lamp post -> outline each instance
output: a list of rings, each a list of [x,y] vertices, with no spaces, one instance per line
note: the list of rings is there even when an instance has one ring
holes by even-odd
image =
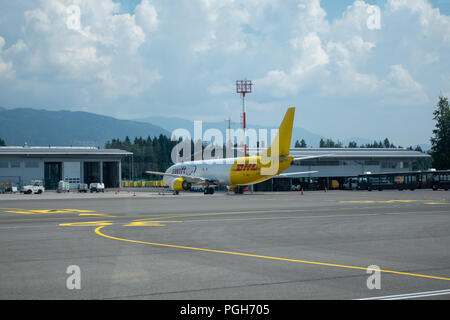
[[[247,152],[246,135],[245,130],[246,132],[246,112],[245,95],[252,92],[252,80],[248,80],[244,79],[246,80],[237,80],[236,83],[236,92],[242,96],[243,113],[242,114],[242,123],[244,138],[244,156],[247,157]]]

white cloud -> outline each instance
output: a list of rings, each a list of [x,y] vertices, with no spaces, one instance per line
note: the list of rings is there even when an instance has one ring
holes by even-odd
[[[302,76],[316,68],[319,68],[325,66],[329,63],[329,57],[322,47],[322,43],[320,38],[318,37],[316,33],[309,33],[303,40],[300,47],[301,49],[301,56],[296,62],[293,68],[292,73],[295,75]]]
[[[439,10],[434,8],[424,0],[405,1],[399,0],[390,0],[382,14],[383,25],[381,30],[374,31],[367,28],[368,4],[363,1],[356,1],[348,7],[342,16],[331,23],[326,18],[326,12],[322,9],[318,0],[299,2],[295,35],[290,41],[292,52],[298,55],[292,59],[289,68],[268,71],[264,77],[256,81],[276,97],[281,97],[310,92],[312,83],[317,94],[346,97],[357,96],[365,96],[384,105],[389,102],[398,105],[420,105],[429,101],[425,88],[410,74],[409,68],[419,73],[420,66],[440,62],[440,56],[435,52],[429,52],[422,50],[429,45],[426,38],[418,39],[414,33],[410,34],[395,33],[395,27],[404,21],[398,18],[410,15],[409,22],[426,29],[424,33],[434,28],[437,48],[439,41],[444,41],[449,33],[448,17],[439,14]],[[399,45],[403,42],[403,47],[391,48],[391,42]],[[387,56],[392,51],[396,52],[396,56],[391,59]],[[405,61],[395,61],[397,55]],[[415,18],[414,14],[419,14],[419,19]]]
[[[385,87],[383,88],[386,93],[389,93],[385,96],[392,101],[389,102],[396,104],[401,105],[421,105],[428,103],[429,99],[422,85],[415,81],[409,72],[401,65],[394,65],[390,67],[390,71],[387,77]]]
[[[128,116],[132,109],[137,117],[158,114],[195,114],[220,120],[239,112],[239,99],[234,90],[235,80],[246,77],[255,81],[254,93],[249,97],[249,113],[252,105],[256,110],[254,122],[269,122],[279,111],[275,106],[296,104],[309,106],[322,105],[321,113],[316,115],[313,107],[308,109],[310,129],[319,133],[327,119],[315,120],[325,114],[343,118],[345,114],[332,114],[336,110],[356,108],[358,113],[382,117],[380,109],[402,112],[409,107],[414,108],[418,122],[426,116],[426,107],[439,91],[449,92],[448,71],[450,67],[450,17],[443,14],[426,0],[389,0],[381,9],[381,30],[370,30],[367,26],[369,4],[365,1],[355,1],[341,12],[334,12],[332,21],[325,8],[329,4],[319,0],[258,1],[216,0],[166,1],[143,0],[125,13],[118,0],[39,0],[35,1],[4,2],[0,6],[0,104],[77,108],[119,116]],[[67,29],[68,6],[75,3],[81,8],[81,30]],[[334,125],[335,118],[325,127],[336,132],[344,129]],[[230,107],[223,107],[225,101]]]
[[[413,14],[417,14],[419,18],[418,21],[420,24],[420,30],[423,35],[436,36],[436,35],[446,42],[450,42],[450,17],[441,14],[438,8],[433,8],[429,2],[425,0],[389,0],[386,6],[388,11],[395,13],[404,13],[401,11],[408,11]]]
[[[21,38],[16,43],[6,50],[5,51],[5,55],[15,55],[25,51],[28,50],[28,47]]]
[[[25,26],[21,26],[23,38],[19,40],[4,53],[10,60],[21,62],[19,74],[34,74],[33,79],[57,88],[61,83],[70,85],[73,94],[78,90],[85,96],[80,101],[98,101],[102,96],[108,99],[116,99],[121,96],[135,95],[149,88],[162,78],[156,70],[148,69],[139,51],[153,31],[157,30],[158,21],[156,11],[149,1],[145,0],[136,9],[136,15],[125,13],[119,14],[120,5],[110,0],[100,0],[96,1],[80,0],[74,2],[80,7],[80,30],[68,28],[70,13],[67,8],[75,3],[71,0],[59,0],[47,1],[41,0],[36,8],[24,11]],[[12,64],[0,61],[0,71],[11,73]],[[24,83],[29,82],[29,78],[17,79]],[[30,90],[37,90],[30,81]],[[92,95],[92,99],[84,95]]]
[[[146,32],[153,32],[157,30],[159,25],[158,15],[156,10],[149,0],[144,0],[139,4],[137,5],[135,10],[136,20],[137,24],[141,26]]]
[[[5,45],[5,41],[3,37],[0,36],[0,80],[2,80],[2,78],[7,79],[9,79],[13,77],[15,73],[12,62],[8,62],[4,61],[3,56],[4,54],[3,49]]]
[[[209,86],[207,90],[209,91],[207,92],[213,95],[230,94],[234,92],[235,91],[235,87],[232,85],[216,84],[212,84],[214,85]]]

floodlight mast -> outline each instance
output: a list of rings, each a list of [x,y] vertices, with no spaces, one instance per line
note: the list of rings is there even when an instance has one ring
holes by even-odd
[[[246,133],[246,112],[245,95],[252,92],[252,85],[253,85],[251,80],[245,80],[237,80],[236,83],[236,92],[242,96],[243,111],[242,116],[242,122],[244,138],[244,156],[247,157],[247,151],[246,136],[245,131]]]

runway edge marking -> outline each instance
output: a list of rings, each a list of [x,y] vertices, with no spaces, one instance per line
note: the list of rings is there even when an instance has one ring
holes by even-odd
[[[107,235],[99,231],[106,226],[100,226],[95,229],[95,233],[99,236],[115,240],[127,242],[151,245],[156,246],[166,247],[190,250],[208,252],[225,254],[258,258],[272,260],[292,262],[325,266],[335,267],[368,271],[379,271],[379,272],[418,277],[425,278],[450,281],[450,278],[427,275],[410,273],[397,271],[372,269],[363,267],[342,265],[320,262],[309,261],[275,257],[244,253],[218,250],[185,246],[167,244],[147,242],[137,240],[127,239],[120,238]]]

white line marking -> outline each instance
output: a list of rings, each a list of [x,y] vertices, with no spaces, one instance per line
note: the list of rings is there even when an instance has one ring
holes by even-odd
[[[391,213],[374,213],[368,214],[370,213],[364,214],[345,214],[337,215],[339,214],[331,215],[305,216],[304,215],[300,216],[288,217],[273,217],[251,218],[241,218],[219,219],[213,219],[215,218],[198,220],[193,219],[189,220],[183,220],[183,222],[203,222],[226,221],[240,221],[263,220],[267,220],[290,219],[294,219],[315,218],[319,218],[342,217],[352,217],[375,216],[389,215],[404,214],[408,214],[423,213],[419,211],[412,211],[414,212]],[[443,212],[447,213],[447,211],[434,211],[437,212]]]
[[[431,291],[414,293],[406,294],[393,295],[376,297],[357,299],[355,300],[394,300],[413,299],[418,298],[435,296],[444,295],[449,295],[450,293],[450,289],[445,289],[447,290],[443,290]]]
[[[338,217],[349,217],[364,216],[368,216],[381,215],[379,214],[350,214],[346,215],[330,215],[312,216],[308,216],[286,217],[275,217],[253,218],[245,218],[223,219],[213,219],[215,218],[210,219],[196,220],[195,219],[191,220],[183,220],[183,222],[204,222],[225,221],[242,221],[263,220],[271,220],[290,219],[294,219],[313,218],[317,218]]]
[[[56,227],[59,225],[33,225],[31,226],[18,226],[4,227],[0,227],[0,230],[16,229],[33,228],[39,228],[52,227]]]

